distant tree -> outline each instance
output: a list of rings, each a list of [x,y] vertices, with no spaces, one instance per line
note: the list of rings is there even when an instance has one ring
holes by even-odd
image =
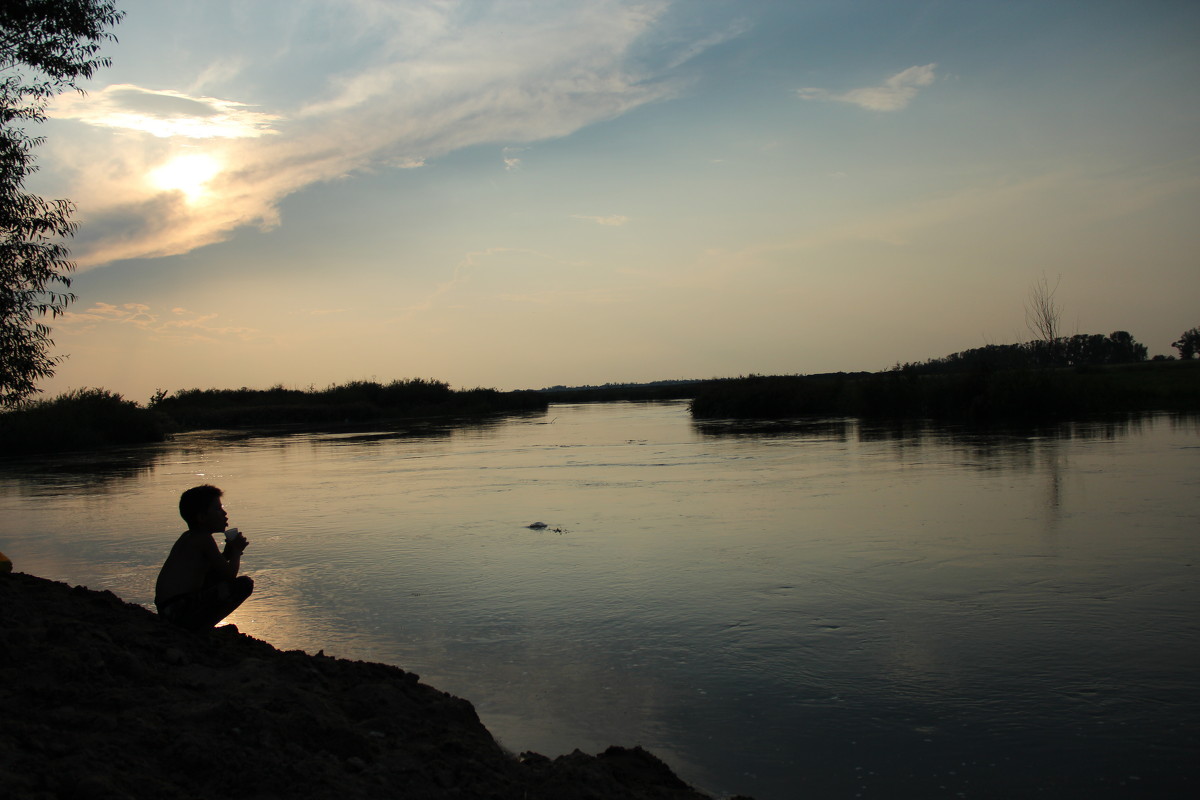
[[[1148,354],[1148,347],[1137,342],[1127,331],[1115,331],[1109,335],[1107,344],[1106,363],[1128,363],[1146,361]]]
[[[50,286],[69,288],[74,265],[62,240],[74,234],[73,206],[68,200],[47,200],[22,190],[27,177],[36,170],[32,151],[43,139],[29,135],[21,125],[44,121],[47,101],[110,63],[107,58],[96,56],[103,42],[115,39],[108,30],[124,16],[111,0],[1,0],[0,5],[0,237],[0,407],[14,405],[37,391],[36,382],[51,375],[59,359],[50,355],[50,328],[39,320],[60,315],[75,297]]]
[[[1179,352],[1179,359],[1193,359],[1200,350],[1200,327],[1196,327],[1186,331],[1181,335],[1180,339],[1172,344]]]
[[[1106,363],[1107,346],[1108,342],[1102,334],[1077,334],[1062,341],[1066,364],[1075,366]]]
[[[1060,275],[1052,287],[1044,275],[1031,287],[1026,304],[1026,325],[1037,340],[1053,346],[1060,336],[1059,326],[1062,310],[1054,297],[1061,279]]]
[[[964,372],[986,372],[1035,368],[1113,364],[1146,361],[1148,350],[1126,331],[1116,331],[1106,336],[1099,334],[1079,334],[1069,337],[1057,337],[1051,342],[1036,340],[1021,344],[993,345],[961,351],[941,358],[930,359],[922,363],[898,364],[890,371],[911,374],[938,374]]]

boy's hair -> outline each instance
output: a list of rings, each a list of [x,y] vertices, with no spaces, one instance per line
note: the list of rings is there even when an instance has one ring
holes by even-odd
[[[215,499],[219,499],[223,494],[222,490],[212,485],[200,485],[187,490],[181,494],[179,502],[179,511],[182,518],[190,525],[195,518],[205,512]]]

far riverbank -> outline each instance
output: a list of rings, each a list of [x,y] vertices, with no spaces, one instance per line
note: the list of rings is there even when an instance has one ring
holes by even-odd
[[[89,449],[161,441],[172,433],[193,430],[260,428],[270,426],[314,427],[358,425],[437,418],[478,419],[499,414],[545,411],[549,401],[533,391],[503,392],[493,389],[452,390],[447,383],[432,380],[414,379],[383,384],[361,380],[320,390],[290,389],[280,386],[264,390],[244,388],[232,390],[184,390],[168,395],[160,391],[146,407],[103,389],[77,390],[50,400],[32,402],[21,408],[0,414],[0,456]]]

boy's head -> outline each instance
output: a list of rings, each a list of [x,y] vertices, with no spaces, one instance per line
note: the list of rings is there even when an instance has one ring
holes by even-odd
[[[179,512],[185,522],[192,527],[210,511],[214,503],[219,503],[223,493],[219,488],[211,485],[203,485],[194,487],[183,492],[179,501]]]

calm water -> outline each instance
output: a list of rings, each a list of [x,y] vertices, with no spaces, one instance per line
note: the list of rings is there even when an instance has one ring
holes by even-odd
[[[1200,749],[1200,425],[1163,416],[1127,425],[1076,425],[1038,435],[972,435],[951,430],[887,430],[839,420],[764,431],[692,424],[682,403],[555,406],[546,414],[458,428],[275,436],[190,434],[164,446],[0,464],[0,546],[24,572],[113,592],[150,606],[157,569],[181,525],[175,509],[180,490],[205,481],[224,487],[232,521],[252,539],[244,564],[258,591],[230,621],[281,648],[395,663],[474,703],[489,729],[512,751],[597,752],[609,744],[645,745],[706,791],[774,798],[909,797],[1148,797],[1184,793],[1200,779],[1192,760]]]

